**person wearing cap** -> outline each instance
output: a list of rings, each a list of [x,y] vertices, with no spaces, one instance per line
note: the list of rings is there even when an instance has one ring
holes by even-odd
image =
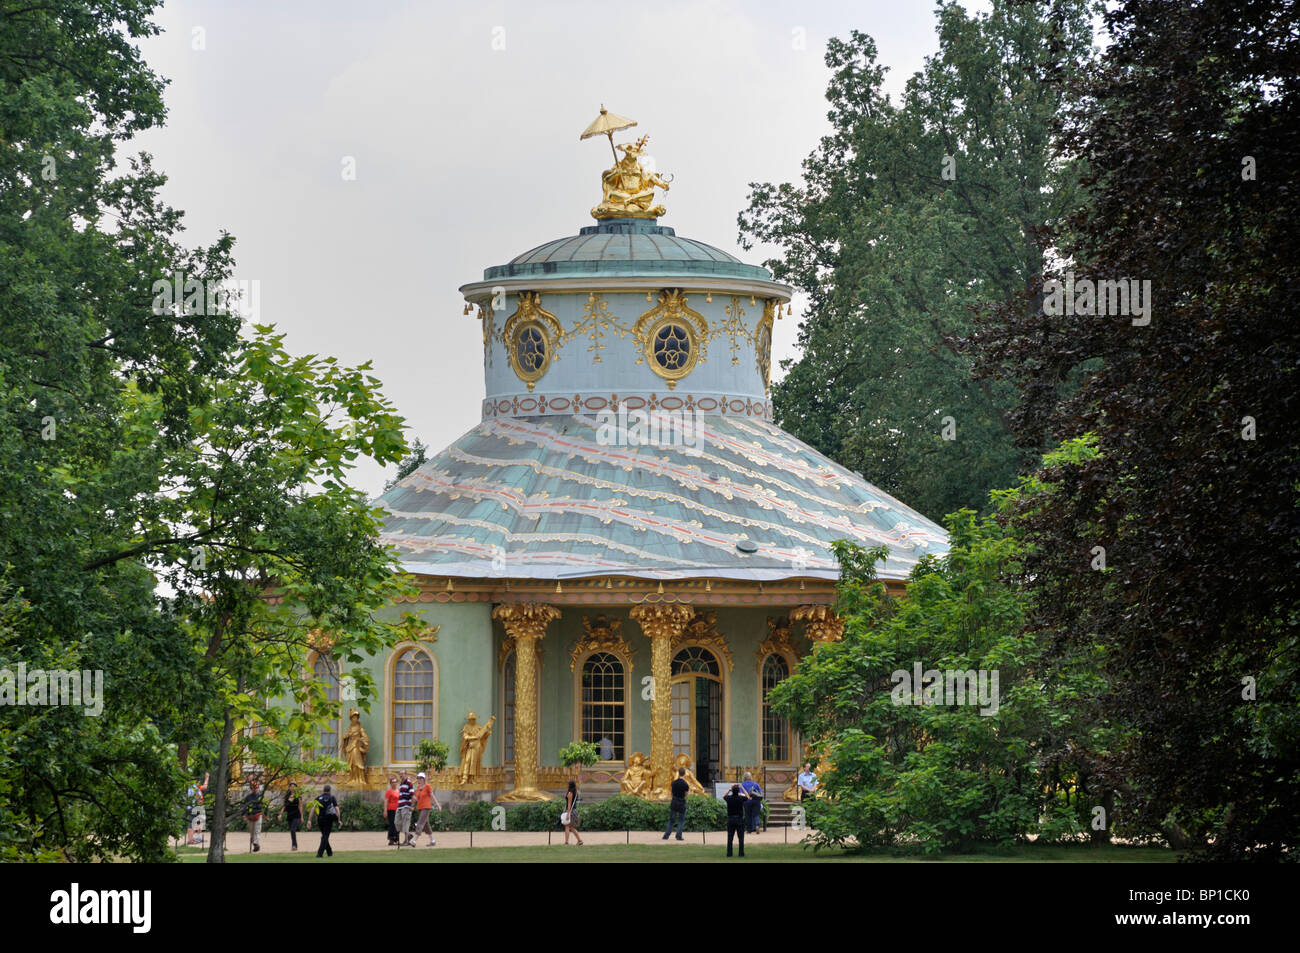
[[[420,833],[427,833],[429,837],[428,848],[436,845],[429,819],[432,807],[437,806],[438,811],[442,810],[431,785],[428,784],[425,773],[420,771],[417,776],[416,806],[419,812],[413,839],[414,843],[417,847]]]

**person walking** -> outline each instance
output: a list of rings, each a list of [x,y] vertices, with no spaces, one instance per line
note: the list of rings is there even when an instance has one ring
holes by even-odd
[[[686,800],[689,790],[689,786],[685,779],[685,768],[678,767],[678,777],[674,779],[670,787],[671,798],[668,819],[663,836],[665,840],[669,839],[671,830],[676,820],[676,840],[683,840],[683,829],[687,805]]]
[[[341,810],[337,800],[331,793],[331,786],[327,783],[323,789],[323,793],[313,800],[308,823],[308,829],[319,813],[321,839],[316,856],[318,859],[324,855],[332,856],[333,852],[329,840],[330,834],[336,825],[341,824]]]
[[[753,778],[752,773],[746,771],[741,786],[748,799],[746,806],[746,823],[747,833],[754,834],[758,833],[762,815],[763,792],[762,788]]]
[[[290,781],[277,819],[282,819],[288,814],[289,831],[291,836],[291,851],[298,851],[297,834],[302,822],[300,799],[297,787],[297,783]]]
[[[569,780],[566,795],[565,810],[561,817],[561,821],[564,826],[565,836],[565,845],[569,845],[569,837],[572,832],[576,840],[577,845],[582,847],[583,841],[578,833],[580,794],[575,780]]]
[[[243,800],[244,815],[247,822],[250,835],[250,850],[255,853],[260,851],[260,836],[262,819],[264,807],[264,799],[259,789],[259,782],[255,779],[251,779],[249,783],[249,792]]]
[[[395,826],[399,839],[398,847],[414,845],[410,833],[412,810],[414,799],[414,786],[406,770],[401,770],[401,782],[398,789],[398,799],[395,820]]]
[[[417,776],[416,806],[419,813],[413,837],[416,846],[421,833],[427,833],[429,837],[428,847],[432,847],[436,844],[430,824],[430,817],[431,809],[436,806],[438,810],[442,810],[431,785],[427,783],[425,772],[420,772]]]
[[[399,796],[398,787],[398,781],[396,776],[389,776],[389,789],[384,792],[384,798],[387,821],[388,845],[395,846],[399,843],[395,823]]]
[[[749,799],[741,791],[740,784],[733,784],[729,792],[723,799],[727,807],[727,857],[733,857],[733,838],[738,839],[739,857],[744,857],[744,837],[746,824],[745,807]]]

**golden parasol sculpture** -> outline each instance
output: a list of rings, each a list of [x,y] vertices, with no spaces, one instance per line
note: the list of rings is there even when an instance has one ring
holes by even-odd
[[[608,112],[602,103],[599,115],[580,136],[580,141],[605,133],[608,136],[615,163],[619,162],[612,138],[613,132],[636,126],[636,121]]]

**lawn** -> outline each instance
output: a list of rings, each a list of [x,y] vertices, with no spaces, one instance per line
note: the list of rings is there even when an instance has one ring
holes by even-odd
[[[669,847],[633,843],[629,845],[588,845],[583,847],[535,846],[356,851],[337,851],[332,858],[316,859],[313,852],[244,854],[227,855],[230,863],[569,863],[702,863],[726,861],[725,848],[717,846],[684,845]],[[987,851],[929,857],[881,852],[857,853],[824,850],[817,853],[797,845],[759,844],[747,849],[743,862],[898,863],[902,862],[1015,863],[1052,862],[1077,863],[1137,862],[1154,863],[1174,862],[1175,851],[1158,847],[1019,846],[1002,852]],[[199,849],[182,849],[183,862],[202,862],[206,854]],[[731,862],[740,863],[742,859],[735,856]]]

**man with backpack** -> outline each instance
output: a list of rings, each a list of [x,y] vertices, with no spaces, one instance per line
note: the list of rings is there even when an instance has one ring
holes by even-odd
[[[321,838],[316,857],[319,858],[326,854],[332,857],[333,852],[329,840],[331,831],[336,825],[341,824],[341,813],[337,799],[331,793],[331,786],[327,783],[323,789],[323,793],[313,800],[308,823],[309,829],[319,811]]]

